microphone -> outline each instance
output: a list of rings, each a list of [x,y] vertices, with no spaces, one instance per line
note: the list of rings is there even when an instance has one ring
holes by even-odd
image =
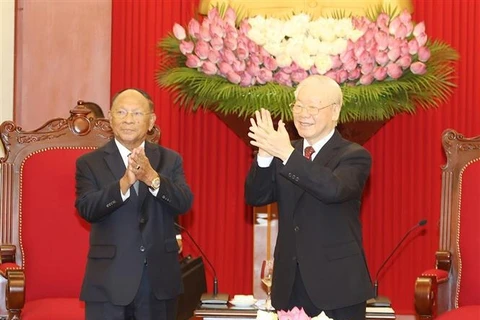
[[[390,254],[384,261],[378,270],[375,276],[374,285],[374,298],[367,301],[367,306],[372,307],[391,307],[391,301],[386,297],[378,296],[378,277],[383,268],[400,246],[405,240],[409,234],[419,227],[426,225],[427,221],[426,219],[421,219],[418,223],[408,230],[401,240],[399,242],[396,247],[392,250]]]
[[[212,270],[213,272],[213,294],[203,293],[201,297],[201,302],[207,304],[227,304],[229,299],[229,295],[225,293],[218,293],[218,281],[216,271],[212,263],[208,259],[204,252],[193,238],[186,228],[174,222],[175,227],[182,231],[186,233],[188,237],[199,251]]]

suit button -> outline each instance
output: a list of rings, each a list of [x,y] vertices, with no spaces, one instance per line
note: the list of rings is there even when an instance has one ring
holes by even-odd
[[[297,257],[295,256],[291,258],[293,259],[291,260],[296,261],[297,259]]]
[[[146,221],[146,219],[145,218],[141,218],[140,220],[140,224],[144,224]]]
[[[295,232],[297,232],[301,229],[297,226],[295,226],[294,229]]]
[[[145,247],[143,246],[144,245],[140,246],[140,251],[143,252],[145,251]]]

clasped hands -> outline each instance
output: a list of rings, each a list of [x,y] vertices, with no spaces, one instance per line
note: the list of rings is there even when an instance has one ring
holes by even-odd
[[[137,180],[143,182],[149,186],[153,180],[157,175],[156,171],[152,167],[146,155],[143,147],[139,147],[132,149],[128,158],[128,164],[124,176],[120,179],[120,184],[123,195]]]
[[[250,142],[253,146],[259,147],[259,151],[258,155],[264,157],[273,156],[285,161],[286,161],[294,150],[293,146],[291,145],[289,135],[285,127],[283,120],[279,120],[277,130],[275,130],[270,112],[262,107],[259,111],[255,111],[255,118],[250,118],[250,124],[248,136],[252,139]]]

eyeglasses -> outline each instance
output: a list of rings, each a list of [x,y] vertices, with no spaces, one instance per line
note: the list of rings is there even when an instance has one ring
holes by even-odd
[[[122,109],[112,112],[112,114],[115,118],[120,119],[126,118],[128,114],[132,114],[133,118],[136,120],[142,119],[143,117],[147,115],[152,114],[152,112],[146,113],[138,111],[128,111]]]
[[[321,110],[329,107],[337,103],[333,103],[326,106],[321,107],[307,106],[303,106],[297,103],[298,102],[294,102],[289,105],[292,110],[293,113],[298,114],[302,113],[302,109],[306,109],[307,113],[311,115],[317,115],[320,111]]]

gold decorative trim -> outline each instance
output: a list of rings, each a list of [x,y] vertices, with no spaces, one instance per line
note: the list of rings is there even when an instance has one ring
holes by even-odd
[[[462,275],[462,259],[460,247],[461,218],[462,191],[463,189],[463,174],[466,168],[472,164],[480,160],[479,158],[468,161],[461,170],[459,174],[459,194],[457,222],[456,245],[456,249],[458,256],[458,277],[456,286],[455,297],[455,308],[459,308],[459,298],[460,290]],[[469,145],[463,145],[458,148],[464,151],[467,150],[473,150],[470,148],[478,149],[480,145],[474,144],[467,144]],[[462,147],[465,146],[466,148]]]

